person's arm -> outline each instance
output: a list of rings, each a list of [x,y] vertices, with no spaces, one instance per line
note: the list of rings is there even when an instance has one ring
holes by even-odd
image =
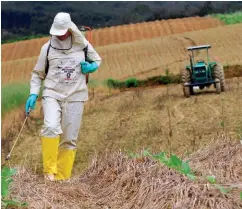
[[[87,60],[84,62],[79,63],[81,64],[82,71],[84,74],[87,73],[92,73],[96,71],[99,67],[101,64],[102,60],[98,53],[96,51],[90,43],[88,43],[87,54]]]
[[[91,62],[96,62],[98,66],[98,68],[101,64],[102,59],[101,58],[99,55],[90,43],[88,43],[87,58],[88,61]]]
[[[30,110],[35,108],[36,101],[38,97],[42,83],[46,76],[45,71],[46,60],[46,56],[48,44],[46,44],[42,46],[38,60],[33,70],[32,69],[32,74],[30,82],[30,95],[26,103],[25,108],[25,109],[27,116]]]
[[[30,95],[33,94],[39,95],[40,90],[42,83],[46,76],[45,72],[46,58],[47,51],[48,45],[50,43],[46,43],[48,44],[43,45],[41,49],[40,54],[38,58],[38,60],[33,70],[32,71],[32,75],[30,83]]]

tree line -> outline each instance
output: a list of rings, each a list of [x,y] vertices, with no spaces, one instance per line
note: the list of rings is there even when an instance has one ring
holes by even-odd
[[[41,36],[48,35],[54,16],[61,11],[70,13],[73,21],[79,26],[82,25],[87,25],[93,28],[107,27],[112,26],[147,21],[151,21],[164,19],[188,17],[193,16],[203,16],[216,13],[227,13],[236,11],[242,9],[242,2],[213,2],[209,1],[201,2],[160,2],[154,1],[144,2],[121,1],[115,2],[79,2],[63,1],[59,2],[51,1],[37,2],[39,1],[25,2],[10,2],[6,1],[1,3],[2,9],[1,13],[2,23],[2,28],[1,32],[2,38],[2,43],[10,39],[19,38],[25,36]]]

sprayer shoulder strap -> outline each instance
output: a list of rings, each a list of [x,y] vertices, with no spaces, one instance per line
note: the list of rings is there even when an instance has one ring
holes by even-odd
[[[48,57],[50,48],[50,44],[49,43],[47,50],[46,59],[45,72],[46,76],[47,76],[49,68],[49,61]],[[87,61],[87,55],[88,49],[88,45],[84,48],[83,49],[85,57],[85,61]]]
[[[84,48],[83,49],[85,57],[85,61],[87,61],[87,55],[88,49],[88,45]]]
[[[45,68],[45,72],[46,76],[47,76],[49,68],[49,61],[48,57],[50,48],[50,44],[49,43],[47,50],[46,59]]]

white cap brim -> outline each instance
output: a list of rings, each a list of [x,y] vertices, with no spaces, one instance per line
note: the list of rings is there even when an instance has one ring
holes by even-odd
[[[51,30],[50,28],[50,33],[51,35],[60,36],[65,35],[68,30],[69,29],[56,29],[52,24]]]

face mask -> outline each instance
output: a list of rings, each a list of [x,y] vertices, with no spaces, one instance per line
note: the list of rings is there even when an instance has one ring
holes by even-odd
[[[69,41],[69,36],[66,40],[61,41],[56,37],[53,38],[52,35],[50,41],[50,45],[53,49],[58,50],[62,50],[62,51],[66,50],[70,50],[71,49],[73,44],[72,35],[70,35],[70,39],[72,39]],[[68,40],[70,43],[70,46],[66,47],[63,47],[66,43]]]

